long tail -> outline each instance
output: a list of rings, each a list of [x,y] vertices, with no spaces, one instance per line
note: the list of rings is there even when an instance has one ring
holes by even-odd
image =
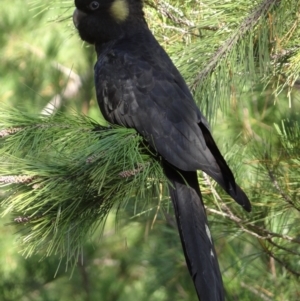
[[[210,132],[203,123],[200,123],[199,126],[201,130],[207,146],[213,156],[213,157],[217,164],[218,168],[213,168],[214,165],[204,167],[202,170],[204,171],[219,183],[228,194],[239,204],[247,211],[250,212],[251,210],[251,204],[247,196],[244,192],[235,182],[234,176],[233,176],[232,172],[221,154],[213,138],[212,137]]]
[[[202,200],[196,172],[178,171],[171,166],[164,164],[164,170],[166,175],[170,182],[169,189],[175,212],[182,245],[188,268],[194,283],[199,299],[203,301],[224,301],[224,292],[222,279],[214,247],[208,226],[206,215]]]

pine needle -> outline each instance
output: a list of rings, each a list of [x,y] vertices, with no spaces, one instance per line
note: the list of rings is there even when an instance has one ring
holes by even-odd
[[[0,169],[0,186],[5,190],[5,195],[1,203],[2,216],[10,213],[13,217],[13,224],[20,228],[20,242],[24,256],[29,256],[42,251],[45,257],[57,253],[61,258],[67,256],[67,261],[75,264],[82,245],[89,236],[99,225],[103,226],[110,211],[113,207],[123,206],[134,197],[135,202],[144,202],[152,198],[154,193],[159,189],[154,189],[164,178],[160,165],[157,159],[144,144],[143,139],[135,130],[115,126],[107,127],[100,126],[86,116],[68,116],[61,114],[48,118],[42,118],[14,110],[0,112],[0,132],[5,134],[0,141],[0,155],[2,162]]]

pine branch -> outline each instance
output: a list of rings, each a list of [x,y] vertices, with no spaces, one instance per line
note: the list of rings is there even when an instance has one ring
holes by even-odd
[[[154,5],[154,3],[147,0],[146,3],[148,5],[156,10],[161,14],[166,17],[177,25],[181,25],[189,27],[194,27],[195,25],[194,23],[184,16],[183,12],[178,8],[174,6],[168,2],[164,0],[165,1],[156,1]]]
[[[104,127],[83,116],[68,116],[61,114],[45,118],[27,115],[23,112],[13,110],[0,112],[1,123],[0,130],[6,134],[0,144],[0,156],[3,160],[0,169],[0,185],[5,191],[5,196],[1,203],[2,216],[9,213],[14,215],[13,222],[21,227],[21,241],[24,254],[28,256],[43,250],[44,257],[53,254],[58,254],[62,257],[67,256],[67,261],[75,265],[83,243],[87,238],[87,233],[91,233],[99,225],[103,226],[109,213],[113,207],[123,206],[132,198],[137,202],[146,202],[155,196],[155,191],[159,191],[158,185],[165,180],[159,162],[153,153],[149,152],[148,147],[144,145],[143,138],[133,130],[119,127]]]
[[[297,206],[295,204],[291,198],[282,190],[278,182],[275,177],[274,173],[268,167],[268,174],[273,185],[284,200],[291,206],[299,212],[300,212],[300,208]]]
[[[295,243],[300,244],[300,239],[299,239],[282,234],[269,231],[266,229],[257,226],[252,223],[249,223],[249,221],[245,221],[240,218],[232,213],[233,212],[224,212],[211,208],[206,208],[207,211],[220,216],[225,217],[233,221],[245,232],[257,238],[264,240],[268,240],[274,238],[279,238]],[[253,230],[248,230],[251,229]]]
[[[200,72],[196,77],[194,81],[191,86],[191,89],[194,90],[198,87],[198,85],[204,81],[204,79],[211,75],[214,70],[220,63],[232,50],[238,43],[239,41],[243,39],[245,34],[249,32],[252,28],[256,26],[259,20],[266,15],[271,8],[278,3],[278,0],[264,0],[250,15],[245,18],[243,22],[239,25],[239,29],[217,50],[211,58],[206,67],[202,70]]]
[[[246,284],[243,282],[241,282],[241,285],[242,287],[247,289],[256,296],[260,298],[265,301],[271,301],[274,300],[270,298],[265,294],[254,287]]]
[[[271,251],[268,247],[264,245],[264,251],[272,258],[281,265],[290,273],[297,277],[300,277],[300,272],[296,271],[295,269],[290,267],[290,266],[286,261],[282,260],[277,256],[276,256],[274,252]]]

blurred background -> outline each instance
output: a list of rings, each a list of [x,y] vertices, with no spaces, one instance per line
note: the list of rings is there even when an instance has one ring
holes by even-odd
[[[245,33],[241,32],[241,22],[259,5],[260,1],[214,1],[148,0],[146,4],[146,17],[154,34],[170,55],[193,91],[197,102],[210,121],[217,143],[234,171],[238,182],[248,194],[253,204],[253,213],[245,214],[206,177],[200,174],[203,194],[220,264],[228,300],[296,301],[300,299],[300,253],[299,152],[299,91],[300,83],[298,79],[300,67],[299,1],[293,0],[275,4],[265,17]],[[171,207],[166,215],[156,204],[138,213],[130,203],[119,213],[117,224],[114,211],[109,216],[103,233],[99,230],[89,237],[74,269],[68,267],[68,263],[54,256],[41,260],[40,254],[25,259],[19,251],[17,229],[6,224],[10,221],[9,215],[0,219],[0,300],[7,301],[56,301],[91,301],[98,300],[113,301],[140,300],[150,301],[197,300],[196,294],[185,263]],[[43,112],[51,115],[59,111],[84,114],[104,123],[96,103],[93,78],[93,68],[96,58],[93,47],[80,41],[72,23],[73,1],[53,1],[1,0],[0,5],[0,104],[6,107],[19,108],[35,114]],[[214,56],[219,47],[239,30],[238,39],[233,48],[225,49],[225,56],[217,57],[220,64],[203,78],[199,76]],[[222,210],[215,200],[219,195],[231,209]]]

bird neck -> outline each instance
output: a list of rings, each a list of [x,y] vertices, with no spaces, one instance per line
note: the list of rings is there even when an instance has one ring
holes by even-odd
[[[109,33],[107,30],[103,36],[99,31],[95,44],[95,48],[98,55],[105,50],[110,48],[117,43],[120,44],[137,44],[135,43],[143,44],[141,40],[145,41],[149,35],[152,35],[149,29],[147,24],[144,19],[136,20],[136,19],[131,22],[127,21],[125,25],[124,23],[121,25],[115,24],[111,27]]]

